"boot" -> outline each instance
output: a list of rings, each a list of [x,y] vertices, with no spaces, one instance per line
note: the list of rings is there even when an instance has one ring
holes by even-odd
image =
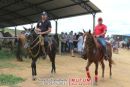
[[[107,48],[105,46],[104,51],[104,58],[105,60],[109,60],[109,57],[107,53]]]

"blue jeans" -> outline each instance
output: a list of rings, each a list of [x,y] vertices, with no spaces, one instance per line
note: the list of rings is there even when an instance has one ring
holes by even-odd
[[[48,36],[44,36],[44,42],[47,43],[48,43],[48,39],[49,41]]]
[[[44,36],[44,42],[45,52],[47,52],[48,45],[49,41],[49,37],[47,36],[48,35]]]
[[[74,44],[71,42],[69,42],[69,50],[73,50],[74,48]]]
[[[107,49],[106,42],[104,37],[98,37],[97,39],[99,43],[100,43],[103,48],[103,51],[106,56],[107,54]]]
[[[97,39],[100,44],[104,47],[106,47],[106,42],[104,37],[98,37]]]

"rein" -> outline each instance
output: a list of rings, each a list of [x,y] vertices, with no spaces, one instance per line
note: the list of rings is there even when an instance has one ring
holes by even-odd
[[[37,57],[40,52],[40,46],[42,45],[43,48],[44,42],[43,43],[44,39],[42,36],[43,35],[38,35],[37,38],[32,42],[34,43],[38,38],[39,40],[34,46],[29,48],[29,51],[31,55],[33,58]],[[37,46],[38,44],[38,50],[36,54],[33,54],[31,50],[35,47]]]

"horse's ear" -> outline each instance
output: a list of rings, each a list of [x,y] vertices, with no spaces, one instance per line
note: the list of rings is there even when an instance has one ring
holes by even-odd
[[[35,28],[34,26],[32,30],[33,30],[34,32]]]
[[[91,30],[89,28],[89,34],[91,34]]]
[[[35,27],[34,27],[30,30],[33,31],[35,30]]]
[[[23,27],[26,32],[27,28]]]
[[[85,33],[86,32],[83,28],[83,32]]]

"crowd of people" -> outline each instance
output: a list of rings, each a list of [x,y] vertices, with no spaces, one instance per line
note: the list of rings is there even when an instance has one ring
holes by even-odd
[[[71,52],[71,56],[74,57],[74,51],[79,53],[80,55],[82,53],[83,45],[83,33],[82,32],[76,33],[75,33],[72,31],[68,32],[70,33],[61,32],[60,38],[61,42],[61,52],[64,53]]]

